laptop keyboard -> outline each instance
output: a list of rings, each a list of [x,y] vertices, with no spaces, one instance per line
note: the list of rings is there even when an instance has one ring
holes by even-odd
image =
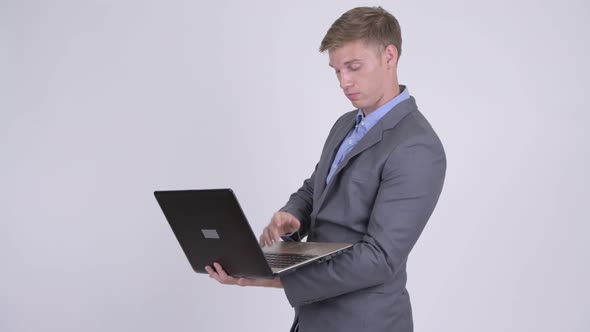
[[[281,254],[265,253],[265,257],[267,261],[272,268],[283,268],[288,267],[315,257],[315,256],[311,255],[293,254]]]

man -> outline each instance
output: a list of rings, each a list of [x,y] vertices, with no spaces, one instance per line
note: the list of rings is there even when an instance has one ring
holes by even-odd
[[[272,280],[237,279],[227,275],[219,264],[207,268],[211,277],[225,284],[283,287],[289,301],[297,313],[291,331],[413,331],[410,301],[406,288],[406,261],[434,208],[442,189],[446,168],[446,158],[441,142],[427,121],[419,111],[407,88],[398,84],[397,66],[401,48],[401,36],[399,24],[391,14],[381,8],[362,7],[351,9],[334,22],[321,43],[320,52],[328,51],[330,66],[334,69],[343,91],[357,109],[345,114],[336,121],[325,143],[320,160],[312,174],[279,212],[275,213],[260,238],[261,246],[269,245],[285,236],[298,241],[306,237],[310,241],[355,243],[352,248],[328,261],[307,266],[283,277]]]

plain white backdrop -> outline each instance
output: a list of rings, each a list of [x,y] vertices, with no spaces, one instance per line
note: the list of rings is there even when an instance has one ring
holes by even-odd
[[[348,9],[360,5],[380,5],[396,15],[402,26],[404,43],[399,69],[401,83],[406,84],[444,143],[449,162],[446,183],[438,205],[409,260],[408,271],[416,331],[590,331],[589,176],[590,163],[588,98],[590,67],[590,7],[587,1],[408,1],[14,1],[0,0],[0,331],[287,331],[293,312],[281,290],[221,286],[192,271],[151,193],[158,189],[230,187],[235,190],[257,234],[312,171],[330,127],[340,114],[353,109],[341,92],[326,55],[317,52],[320,41],[332,22]]]

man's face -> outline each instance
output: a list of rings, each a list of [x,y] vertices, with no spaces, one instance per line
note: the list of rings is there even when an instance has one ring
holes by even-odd
[[[397,51],[393,45],[380,52],[377,46],[369,45],[362,41],[354,41],[337,48],[329,50],[329,65],[334,68],[342,89],[344,93],[355,107],[363,109],[365,116],[394,97],[397,89],[396,65],[397,63]]]

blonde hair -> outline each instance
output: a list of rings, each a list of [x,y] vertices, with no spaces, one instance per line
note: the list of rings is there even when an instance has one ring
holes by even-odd
[[[394,45],[397,49],[399,58],[401,54],[402,41],[400,25],[395,17],[381,7],[358,7],[350,10],[345,13],[332,24],[322,41],[318,51],[323,52],[340,47],[347,43],[359,40],[361,40],[368,44],[375,44],[383,49],[389,45]]]

